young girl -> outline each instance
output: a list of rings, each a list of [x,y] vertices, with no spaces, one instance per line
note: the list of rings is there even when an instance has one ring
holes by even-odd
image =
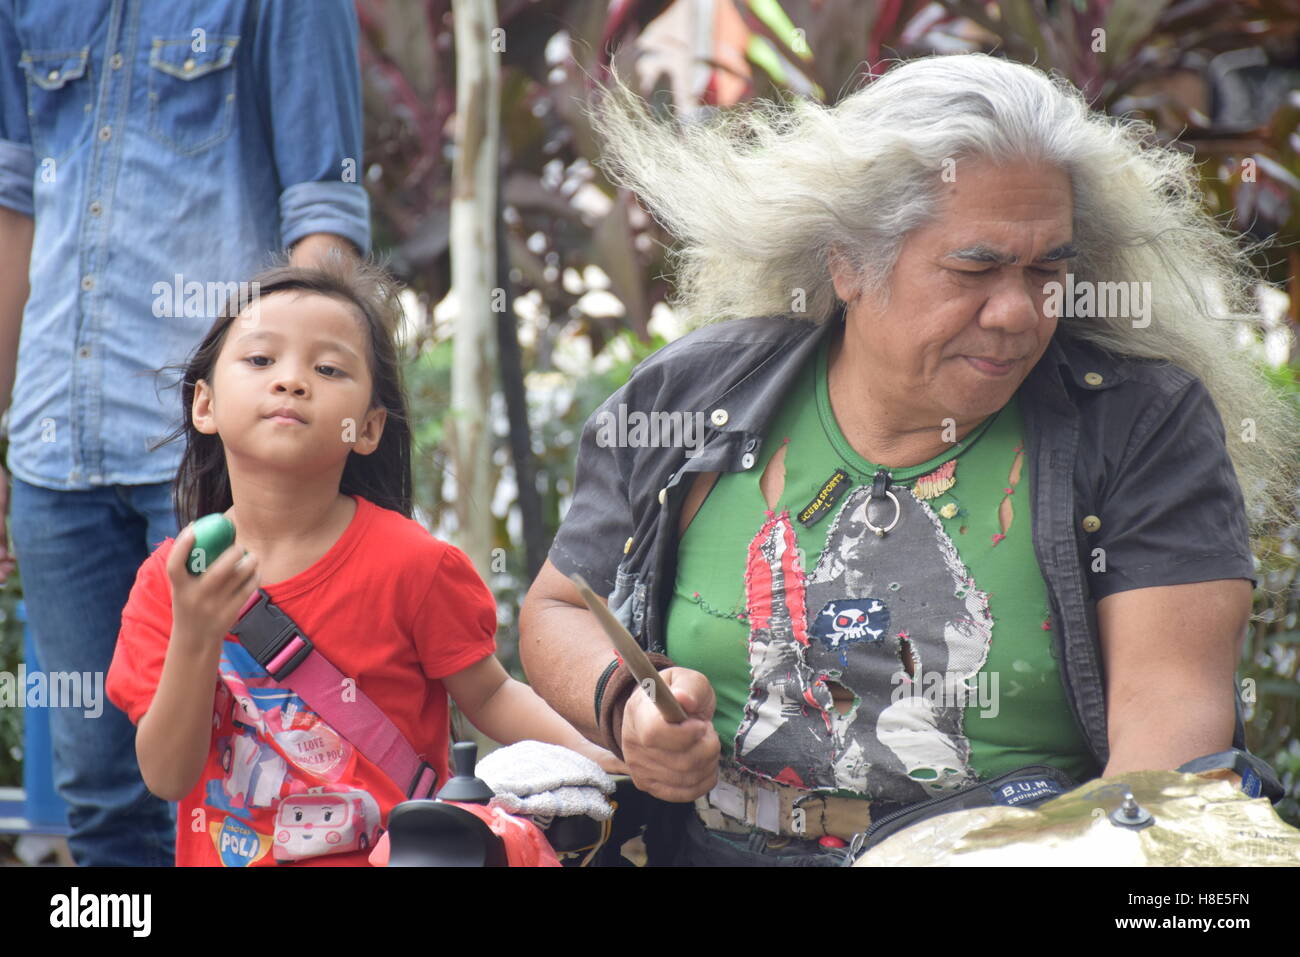
[[[449,694],[478,729],[502,743],[531,739],[562,744],[616,770],[614,756],[586,740],[525,685],[510,678],[495,657],[496,612],[493,597],[463,552],[433,537],[411,518],[411,442],[383,274],[368,266],[338,262],[318,271],[279,266],[256,278],[254,303],[228,306],[192,357],[182,381],[185,451],[174,489],[180,524],[220,511],[235,525],[236,541],[195,576],[184,567],[194,545],[192,526],[162,543],[141,566],[126,608],[107,684],[109,696],[137,725],[136,751],[146,785],[159,797],[179,801],[177,865],[363,864],[390,810],[406,793],[298,695],[277,684],[229,632],[248,598],[261,586],[343,676],[341,696],[349,680],[381,710],[436,773],[438,787],[448,779]]]

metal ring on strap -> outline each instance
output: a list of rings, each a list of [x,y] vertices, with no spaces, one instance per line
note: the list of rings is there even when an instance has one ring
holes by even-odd
[[[869,507],[873,497],[869,491],[864,511],[864,520],[868,528],[876,534],[876,536],[881,537],[893,529],[898,522],[901,515],[901,505],[891,490],[886,489],[884,493],[887,498],[893,502],[895,509],[895,513],[893,519],[886,527],[882,528],[873,525],[869,517]]]

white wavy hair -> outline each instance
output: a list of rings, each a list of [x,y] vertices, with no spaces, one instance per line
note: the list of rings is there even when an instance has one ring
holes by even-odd
[[[612,181],[633,191],[679,243],[670,254],[676,273],[672,304],[691,325],[755,315],[782,315],[824,322],[837,305],[829,265],[836,256],[855,270],[862,289],[885,292],[906,234],[934,219],[942,198],[944,161],[1024,159],[1061,166],[1072,178],[1076,281],[1150,282],[1151,324],[1139,330],[1125,317],[1059,320],[1061,331],[1120,355],[1167,360],[1197,375],[1209,390],[1223,418],[1228,444],[1255,534],[1294,518],[1300,412],[1271,383],[1247,352],[1234,346],[1238,323],[1259,323],[1251,250],[1204,211],[1193,157],[1159,144],[1149,123],[1093,112],[1068,80],[982,53],[924,57],[900,63],[832,107],[795,96],[781,103],[760,101],[694,122],[662,123],[615,72],[610,85],[599,85],[588,115],[604,147],[600,165]],[[1245,441],[1246,419],[1254,422],[1254,441]]]

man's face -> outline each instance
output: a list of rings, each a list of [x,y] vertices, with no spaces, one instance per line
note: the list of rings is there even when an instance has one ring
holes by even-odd
[[[1067,173],[1056,167],[1021,162],[996,164],[968,159],[957,164],[955,182],[943,184],[946,192],[937,220],[907,235],[892,276],[887,304],[867,294],[848,305],[848,333],[864,347],[855,351],[868,366],[867,392],[884,408],[910,410],[897,423],[911,428],[937,427],[949,415],[960,424],[976,421],[1004,407],[1044,352],[1056,327],[1056,318],[1044,315],[1044,284],[1064,280],[1072,237],[1072,191]],[[835,289],[846,301],[855,294],[838,270]],[[1011,360],[1005,366],[980,360]]]
[[[259,298],[232,323],[213,371],[211,387],[201,379],[195,391],[194,420],[200,432],[219,434],[230,455],[298,470],[312,470],[344,461],[351,450],[367,455],[377,445],[384,418],[384,409],[370,410],[372,382],[368,359],[368,331],[352,307],[331,297],[290,291]],[[275,415],[279,410],[291,410],[291,415]]]

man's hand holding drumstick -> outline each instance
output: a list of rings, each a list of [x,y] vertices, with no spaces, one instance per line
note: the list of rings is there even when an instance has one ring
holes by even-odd
[[[638,679],[638,687],[628,699],[620,721],[613,725],[635,786],[666,801],[688,802],[709,791],[717,782],[720,742],[712,723],[717,698],[707,678],[697,671],[675,667],[657,673],[634,640],[579,576],[571,580],[627,666]]]

